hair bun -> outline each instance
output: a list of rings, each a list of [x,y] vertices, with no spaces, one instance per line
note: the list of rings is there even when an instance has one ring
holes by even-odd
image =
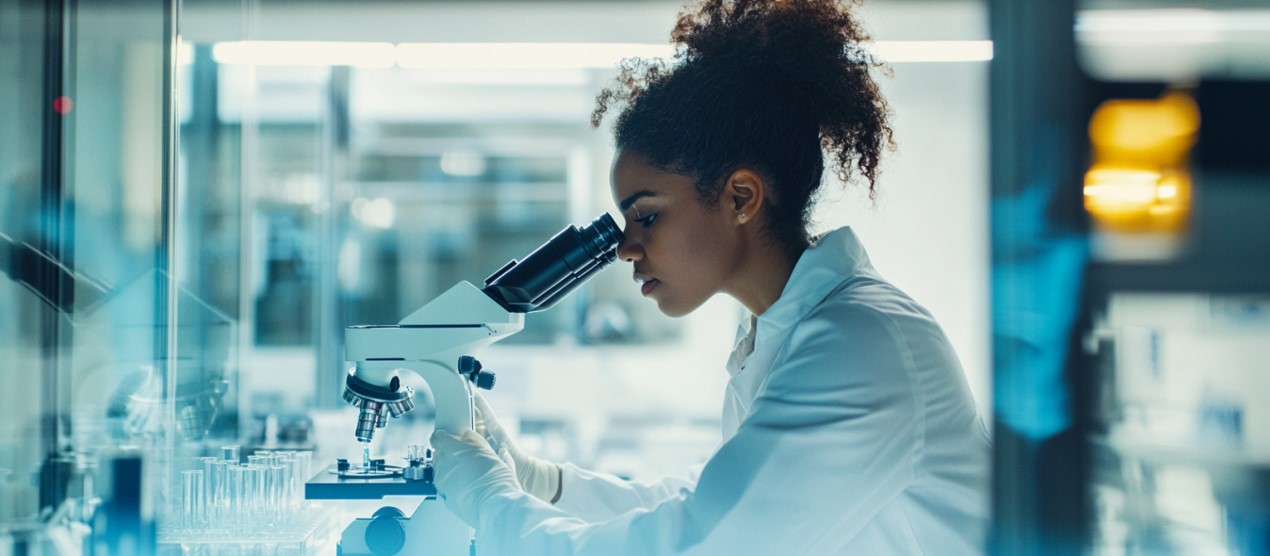
[[[783,68],[796,68],[810,61],[851,61],[876,65],[876,61],[860,44],[870,39],[846,9],[845,3],[833,0],[795,0],[773,1],[735,0],[706,0],[695,11],[687,10],[680,14],[670,40],[683,47],[680,51],[681,62],[716,59],[727,62]]]

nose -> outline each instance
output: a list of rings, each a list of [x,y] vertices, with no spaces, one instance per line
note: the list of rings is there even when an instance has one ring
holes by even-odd
[[[619,259],[629,262],[635,262],[643,259],[643,250],[642,246],[632,233],[629,226],[624,231],[624,237],[617,247],[617,254]]]

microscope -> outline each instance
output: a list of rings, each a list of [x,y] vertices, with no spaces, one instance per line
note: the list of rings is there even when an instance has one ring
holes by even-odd
[[[355,435],[358,442],[369,445],[376,431],[413,408],[414,388],[401,383],[402,372],[412,373],[423,379],[432,393],[436,411],[435,428],[456,433],[474,426],[473,386],[491,390],[496,378],[469,354],[523,329],[525,313],[547,310],[616,259],[616,247],[624,236],[610,215],[604,213],[587,226],[565,228],[521,260],[512,260],[487,278],[481,288],[463,280],[395,325],[360,325],[347,327],[345,338],[346,360],[354,363],[345,379],[344,400],[359,409]],[[408,466],[397,468],[367,458],[359,469],[345,461],[320,473],[306,484],[306,499],[377,499],[393,495],[422,495],[426,497],[409,518],[393,506],[381,508],[370,518],[357,518],[341,535],[340,554],[406,555],[411,554],[468,555],[475,553],[471,529],[444,507],[431,481],[430,464],[423,450],[412,447]]]

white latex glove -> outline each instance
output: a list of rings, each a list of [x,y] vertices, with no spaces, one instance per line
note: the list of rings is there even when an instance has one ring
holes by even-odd
[[[474,396],[476,413],[476,431],[483,435],[487,440],[500,454],[507,453],[514,463],[510,465],[515,473],[521,487],[530,494],[546,502],[553,504],[557,502],[561,494],[561,468],[556,464],[530,455],[521,450],[514,440],[500,424],[493,410],[479,393]]]
[[[457,436],[442,430],[435,430],[430,440],[433,450],[434,484],[444,499],[446,507],[471,527],[477,527],[480,508],[490,498],[503,493],[521,492],[514,472],[503,458],[498,457],[482,436],[470,429],[465,429]]]

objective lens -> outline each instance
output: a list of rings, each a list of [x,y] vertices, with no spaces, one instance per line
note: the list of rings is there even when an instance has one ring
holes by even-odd
[[[376,426],[380,418],[380,413],[383,403],[366,400],[360,409],[355,435],[358,441],[362,443],[370,443],[373,437]]]

